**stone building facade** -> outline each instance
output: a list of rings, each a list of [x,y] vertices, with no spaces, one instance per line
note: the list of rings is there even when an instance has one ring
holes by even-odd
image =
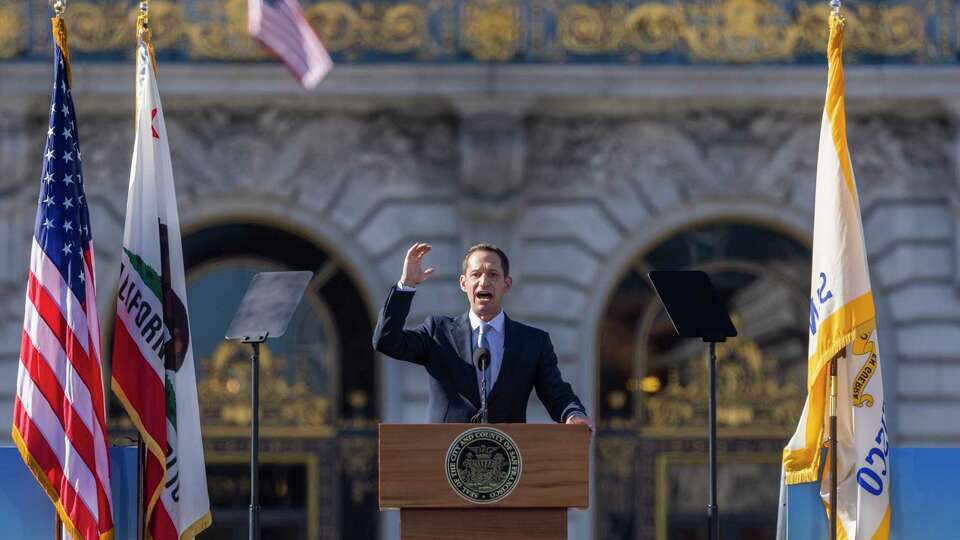
[[[264,452],[277,471],[276,501],[295,500],[301,514],[276,514],[277,522],[306,523],[306,538],[396,538],[397,517],[376,513],[374,423],[424,421],[427,375],[420,368],[376,356],[369,349],[369,332],[385,293],[399,276],[404,252],[415,241],[431,242],[437,274],[418,291],[410,321],[466,309],[456,282],[463,250],[478,241],[493,241],[510,253],[515,285],[505,305],[511,316],[550,331],[563,372],[601,426],[593,449],[592,509],[570,515],[572,538],[680,538],[699,509],[697,480],[705,452],[703,413],[696,405],[698,352],[667,337],[657,305],[637,277],[652,268],[700,267],[719,272],[745,337],[729,350],[728,390],[721,389],[721,465],[726,501],[779,464],[778,452],[795,425],[803,369],[815,168],[826,69],[821,65],[699,65],[448,63],[353,63],[347,58],[314,93],[301,91],[275,64],[161,62],[159,79],[174,164],[195,321],[209,342],[199,361],[208,458],[226,479],[245,453],[242,378],[234,350],[224,349],[213,321],[230,303],[202,297],[206,286],[240,298],[243,277],[263,268],[308,268],[319,274],[295,347],[274,351],[276,386],[269,389]],[[847,67],[848,129],[880,322],[880,342],[892,439],[898,446],[956,446],[960,440],[960,297],[960,233],[960,68],[946,65],[858,65]],[[0,63],[0,371],[0,425],[9,425],[22,321],[28,254],[36,208],[37,172],[49,98],[49,63],[15,58]],[[101,321],[111,321],[132,146],[132,69],[125,61],[75,63],[74,88],[96,251]],[[756,501],[732,502],[731,537],[762,538],[770,523],[768,477]],[[215,502],[237,500],[244,486],[212,481]],[[531,400],[530,421],[549,421],[538,401]],[[305,471],[310,480],[301,486],[289,478]],[[130,428],[115,414],[117,430]]]

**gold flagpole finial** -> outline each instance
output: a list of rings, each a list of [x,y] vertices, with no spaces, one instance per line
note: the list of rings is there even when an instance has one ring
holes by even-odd
[[[138,23],[138,27],[142,29],[148,29],[149,27],[148,16],[149,18],[149,5],[148,0],[141,0],[139,3],[139,13],[137,21]]]
[[[52,0],[51,3],[54,13],[56,17],[60,17],[64,14],[66,7],[66,0]]]
[[[149,43],[151,35],[149,21],[149,4],[148,0],[140,0],[139,5],[139,13],[137,19],[137,28],[139,36]]]
[[[840,10],[841,6],[841,0],[830,0],[830,2],[831,12],[834,14],[838,14]]]

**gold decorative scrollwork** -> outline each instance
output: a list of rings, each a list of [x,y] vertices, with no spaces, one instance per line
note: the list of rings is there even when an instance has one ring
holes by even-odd
[[[661,52],[675,48],[679,42],[683,25],[683,19],[676,10],[664,5],[652,3],[640,5],[630,12],[625,21],[626,30],[625,45],[634,49],[644,52]]]
[[[306,12],[307,17],[313,27],[317,30],[318,34],[325,46],[332,51],[340,51],[355,46],[360,42],[364,25],[359,13],[350,5],[344,2],[323,2],[310,6]]]
[[[464,47],[479,61],[505,61],[514,57],[519,52],[521,33],[519,3],[515,0],[466,0],[462,6],[461,21],[461,30]]]
[[[799,37],[799,28],[793,26],[784,9],[766,0],[727,0],[718,5],[692,4],[686,6],[684,38],[694,56],[700,59],[743,63],[764,60],[777,60],[790,58]]]
[[[349,62],[369,53],[414,54],[421,59],[456,58],[465,51],[478,61],[508,61],[524,53],[526,34],[532,38],[530,53],[534,59],[566,60],[566,55],[623,55],[624,62],[639,62],[641,55],[674,51],[692,60],[723,63],[788,62],[800,54],[822,54],[827,37],[829,6],[822,2],[787,3],[781,0],[652,1],[642,2],[547,0],[416,0],[393,3],[368,0],[327,0],[303,4],[306,16],[328,50],[343,53]],[[247,0],[195,0],[186,12],[183,3],[167,0],[150,2],[155,46],[159,49],[180,49],[188,59],[259,60],[268,55],[247,32]],[[894,56],[933,54],[955,61],[950,45],[938,52],[927,28],[924,7],[918,2],[893,4],[864,2],[845,5],[844,12],[848,22],[845,47],[848,53]],[[70,45],[78,52],[128,51],[132,55],[136,6],[119,0],[87,1],[69,5]],[[27,44],[23,30],[29,17],[36,25],[47,18],[42,4],[17,0],[0,0],[0,58],[16,58],[35,45],[31,53],[47,52],[44,34],[38,33],[37,44]],[[531,15],[525,18],[520,14],[529,1]]]
[[[748,426],[752,429],[777,428],[788,430],[794,426],[799,417],[803,401],[803,385],[793,380],[780,381],[781,375],[777,373],[779,363],[773,358],[764,358],[758,344],[749,338],[739,337],[718,346],[717,392],[718,398],[717,426],[732,428]],[[681,373],[676,368],[669,371],[667,384],[657,391],[643,397],[643,426],[657,428],[672,428],[702,425],[706,416],[706,405],[708,397],[708,364],[702,356],[688,361],[687,383],[681,382]]]
[[[425,9],[415,4],[407,3],[387,5],[364,3],[357,9],[345,2],[336,1],[319,3],[307,8],[307,16],[325,45],[330,51],[340,51],[354,49],[380,50],[393,53],[402,53],[415,51],[426,43],[428,33]]]
[[[560,38],[565,48],[577,52],[587,53],[595,51],[608,50],[615,48],[617,44],[613,41],[609,18],[605,18],[600,8],[588,5],[575,4],[564,8],[559,19],[559,28]]]
[[[822,52],[827,39],[829,6],[798,4],[793,15],[778,3],[767,0],[725,0],[716,3],[683,2],[675,4],[651,2],[638,4],[626,13],[620,4],[566,4],[558,10],[557,23],[560,43],[564,50],[580,54],[628,52],[659,53],[686,47],[692,59],[733,63],[788,60],[797,54]],[[922,52],[925,40],[924,17],[915,6],[907,4],[893,6],[864,4],[849,7],[845,12],[848,20],[847,47],[850,51],[896,56]]]
[[[389,52],[406,52],[415,50],[423,46],[426,42],[428,33],[426,16],[422,8],[413,4],[401,4],[388,8],[383,18],[383,33],[384,38],[383,49]]]
[[[192,10],[196,19],[186,25],[185,32],[191,57],[203,59],[242,60],[265,58],[268,54],[247,34],[247,0],[226,0],[226,2],[194,2]]]
[[[220,426],[235,427],[249,425],[251,418],[249,379],[250,375],[249,350],[239,343],[226,340],[216,348],[211,358],[201,360],[201,377],[197,385],[202,419],[205,426]],[[260,358],[261,374],[261,386],[260,390],[262,423],[266,427],[274,426],[288,428],[316,428],[330,425],[330,405],[328,396],[316,394],[307,384],[303,366],[298,366],[295,377],[284,376],[285,359],[274,357],[267,346],[261,346]]]
[[[0,58],[12,58],[21,52],[25,47],[25,42],[23,30],[24,25],[22,13],[19,5],[14,3],[0,4]]]
[[[86,2],[69,3],[69,42],[72,50],[81,51],[93,51],[130,46],[132,55],[133,31],[134,26],[129,16],[133,13],[126,5],[117,3],[97,4]]]
[[[853,33],[849,45],[852,51],[871,52],[894,56],[910,54],[922,50],[924,43],[924,20],[913,6],[905,5],[893,6],[871,5],[859,5],[847,17],[852,23]]]

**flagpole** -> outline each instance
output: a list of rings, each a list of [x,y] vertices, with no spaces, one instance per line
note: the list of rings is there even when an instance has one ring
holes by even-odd
[[[837,451],[838,447],[837,430],[837,362],[844,352],[843,348],[831,359],[829,368],[830,384],[829,412],[830,468],[830,492],[829,496],[830,518],[830,540],[837,540],[837,511],[838,489],[838,460]],[[841,0],[830,0],[829,4],[833,15],[838,16],[841,5]]]
[[[829,409],[829,424],[830,478],[830,493],[829,497],[830,517],[830,540],[837,540],[837,508],[838,488],[837,429],[837,364],[840,353],[830,360],[830,386]]]
[[[59,513],[55,507],[54,510],[54,528],[54,540],[62,540],[64,536],[63,533],[63,522]],[[55,19],[61,19],[65,12],[66,6],[66,0],[56,0],[51,2],[54,13]]]
[[[145,469],[147,458],[147,449],[142,435],[138,429],[137,436],[138,481],[137,500],[137,530],[135,538],[138,540],[143,540],[147,538],[147,529],[148,525],[147,521],[145,503],[147,501],[145,477]],[[138,36],[149,28],[148,18],[149,6],[147,0],[141,0],[139,4],[139,16],[137,22],[137,34]]]
[[[137,527],[136,540],[143,540],[146,536],[145,531],[146,525],[145,521],[144,494],[145,485],[144,480],[144,473],[146,449],[142,436],[138,429],[137,436],[137,459],[138,463],[137,468]]]

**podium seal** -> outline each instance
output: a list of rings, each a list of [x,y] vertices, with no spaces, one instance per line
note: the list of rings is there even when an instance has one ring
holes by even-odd
[[[457,494],[468,501],[480,504],[497,502],[508,496],[518,483],[522,472],[522,458],[516,443],[503,431],[489,427],[479,427],[470,429],[462,433],[453,441],[446,454],[445,468],[446,476],[450,485]]]

